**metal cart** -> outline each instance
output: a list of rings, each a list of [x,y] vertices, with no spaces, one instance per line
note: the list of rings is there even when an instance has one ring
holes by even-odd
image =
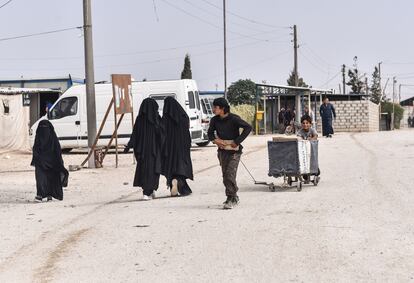
[[[274,140],[268,142],[269,171],[268,175],[276,178],[283,177],[284,179],[284,186],[292,187],[295,182],[296,184],[297,191],[301,191],[303,184],[312,184],[316,187],[320,180],[320,173],[318,163],[318,141],[298,140]],[[269,190],[275,191],[277,187],[273,184],[266,184],[269,186]]]

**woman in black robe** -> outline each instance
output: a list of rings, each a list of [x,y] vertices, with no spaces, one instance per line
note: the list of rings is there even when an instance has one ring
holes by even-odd
[[[333,118],[337,119],[336,118],[336,114],[334,106],[330,103],[328,98],[326,98],[322,101],[324,102],[320,107],[320,113],[322,120],[322,132],[323,136],[331,138],[334,133],[333,127],[332,126]]]
[[[186,112],[178,102],[173,97],[167,97],[164,102],[162,125],[164,133],[164,139],[162,149],[162,174],[166,177],[168,186],[170,187],[172,196],[176,196],[178,192],[182,197],[192,193],[191,189],[185,179],[189,179],[193,180],[193,172],[190,152],[191,144],[191,138],[189,129],[190,125],[190,121]]]
[[[144,200],[148,200],[155,197],[153,192],[158,189],[161,169],[161,158],[160,154],[161,150],[161,143],[162,139],[161,134],[161,118],[158,112],[159,107],[156,101],[151,98],[145,98],[140,107],[139,113],[136,119],[130,140],[125,150],[127,152],[130,148],[134,148],[134,153],[137,163],[133,186],[143,188]]]
[[[36,133],[33,149],[33,156],[31,165],[35,167],[35,174],[37,190],[37,194],[35,198],[36,201],[42,201],[45,197],[49,202],[53,198],[60,200],[63,200],[63,191],[62,187],[66,187],[67,185],[69,173],[64,167],[64,163],[62,158],[61,147],[53,126],[48,120],[41,120],[39,123]]]

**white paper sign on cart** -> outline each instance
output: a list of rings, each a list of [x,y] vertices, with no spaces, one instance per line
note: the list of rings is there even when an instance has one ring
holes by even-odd
[[[303,174],[308,174],[310,173],[311,153],[311,145],[309,141],[307,140],[298,140],[298,150],[300,173]]]

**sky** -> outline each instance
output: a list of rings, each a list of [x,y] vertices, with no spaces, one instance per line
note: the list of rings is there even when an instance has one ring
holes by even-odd
[[[299,75],[310,85],[316,88],[338,89],[342,79],[340,71],[342,63],[352,68],[355,63],[353,59],[357,55],[357,66],[362,74],[366,73],[370,81],[375,66],[381,61],[383,87],[388,79],[396,75],[396,89],[401,84],[402,98],[414,96],[414,52],[413,19],[414,1],[406,0],[311,0],[282,1],[270,0],[226,0],[227,12],[227,41],[228,83],[248,78],[258,83],[284,84],[293,66],[292,26],[297,24],[299,49],[298,62]],[[129,73],[137,80],[147,79],[152,80],[178,79],[182,70],[185,54],[190,53],[193,77],[197,82],[200,90],[222,90],[224,85],[222,0],[92,0],[92,11],[95,77],[96,81],[109,80],[112,73]],[[14,0],[2,7],[9,0],[0,0],[0,79],[67,76],[84,77],[83,40],[82,31],[77,29],[51,34],[11,40],[7,38],[23,35],[81,26],[83,22],[82,0]],[[392,78],[386,89],[389,94],[392,89]]]

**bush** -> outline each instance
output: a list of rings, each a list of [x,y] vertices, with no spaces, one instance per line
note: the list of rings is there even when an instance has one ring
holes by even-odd
[[[242,104],[234,106],[232,104],[230,110],[230,112],[235,114],[239,116],[244,120],[250,124],[254,129],[255,119],[255,107],[254,105],[246,104]]]
[[[394,127],[397,129],[401,128],[400,127],[400,121],[402,120],[403,116],[404,110],[399,104],[395,103],[394,104]],[[386,101],[388,102],[382,102],[381,105],[381,111],[382,113],[386,112],[390,115],[392,115],[393,108],[393,104],[394,103]]]

